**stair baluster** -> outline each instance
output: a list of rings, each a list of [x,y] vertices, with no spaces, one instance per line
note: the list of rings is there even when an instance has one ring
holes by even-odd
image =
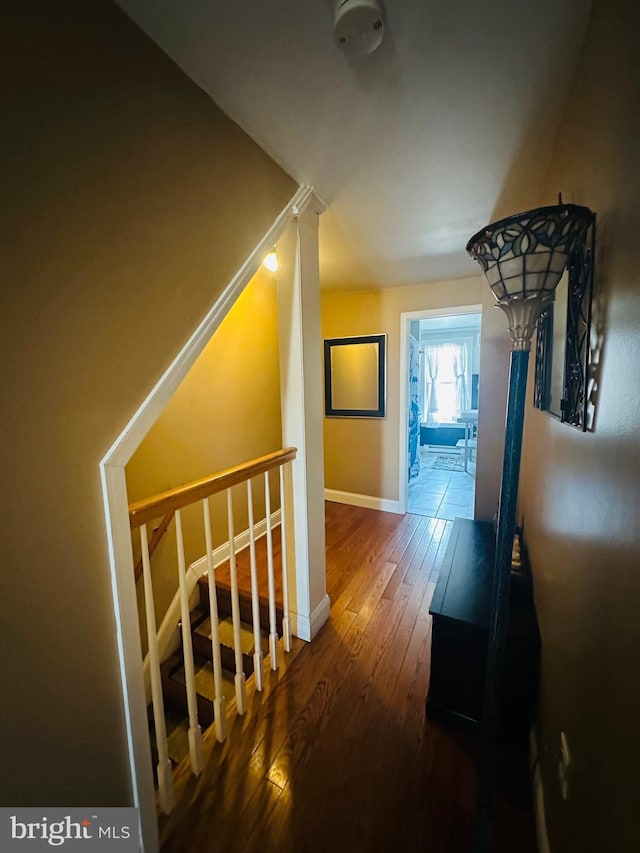
[[[129,505],[130,527],[140,528],[141,562],[149,652],[143,664],[147,689],[152,701],[157,757],[159,806],[166,815],[174,809],[176,797],[171,760],[182,761],[182,723],[166,715],[163,699],[184,718],[186,697],[189,754],[192,772],[198,776],[203,769],[201,720],[204,726],[216,722],[216,739],[223,742],[227,736],[224,664],[227,669],[235,668],[234,680],[237,715],[245,715],[247,708],[245,666],[248,673],[255,670],[257,690],[265,690],[261,629],[268,623],[271,669],[279,669],[278,651],[279,625],[281,619],[284,651],[291,651],[292,644],[289,612],[288,577],[296,577],[295,550],[293,546],[294,524],[292,461],[296,456],[296,448],[285,448]],[[168,528],[172,515],[175,520],[179,588],[164,617],[159,634],[156,622],[150,563],[154,543],[148,540],[148,524],[162,517],[158,530]],[[240,598],[231,488],[247,482],[251,596]],[[195,574],[196,562],[186,570],[181,508],[202,502],[206,547],[206,579]],[[209,496],[227,492],[227,517],[229,552],[230,588],[216,580]],[[264,472],[268,602],[260,595],[258,581],[258,549],[256,541],[252,480]],[[269,470],[279,467],[281,514],[283,612],[276,606],[272,530],[273,522]],[[213,691],[206,683],[206,663],[198,675],[198,686],[202,677],[202,695],[197,693],[194,650],[202,658],[212,657]],[[242,652],[242,618],[252,622],[253,660]],[[233,650],[221,642],[220,617],[224,619],[231,610]],[[190,612],[190,596],[195,584],[199,584],[201,605]],[[174,652],[177,638],[174,630],[181,619],[182,655]],[[167,719],[174,727],[167,738]]]
[[[227,487],[227,503],[230,569],[232,618],[233,628],[235,664],[236,670],[234,681],[235,686],[236,704],[237,713],[242,716],[246,711],[246,698],[245,677],[243,669],[241,638],[241,624],[235,548],[235,535],[231,489]]]
[[[175,515],[178,569],[182,627],[182,638],[185,676],[189,722],[188,740],[192,772],[198,776],[202,770],[202,737],[198,719],[194,661],[192,644],[189,596],[187,589],[185,575],[186,571],[181,516],[181,510],[176,510]]]
[[[252,481],[248,478],[247,485],[248,525],[249,531],[250,565],[253,628],[254,642],[254,672],[256,689],[261,692],[263,688],[263,657],[261,641],[260,616],[255,537]]]
[[[290,464],[280,466],[279,472],[280,486],[281,531],[282,592],[283,606],[282,630],[284,642],[284,648],[286,652],[291,652],[291,632],[289,614],[288,577],[288,552],[289,544],[288,540],[290,519],[289,512],[293,513],[293,488]]]
[[[156,746],[158,756],[157,773],[160,807],[165,814],[170,814],[175,804],[172,768],[168,753],[165,715],[159,657],[157,643],[157,634],[147,532],[146,524],[140,526],[142,561],[142,567],[150,669],[150,675]]]
[[[222,683],[222,667],[220,650],[219,623],[216,586],[214,564],[209,501],[207,497],[202,501],[207,559],[207,569],[212,652],[212,660],[214,679],[214,717],[216,732],[216,739],[222,743],[227,737],[226,700],[223,694]]]
[[[272,523],[270,491],[269,472],[264,472],[265,486],[265,502],[266,526],[268,581],[269,613],[270,629],[269,639],[270,659],[271,669],[276,672],[278,668],[278,635],[277,630],[273,556],[272,533],[271,527]]]

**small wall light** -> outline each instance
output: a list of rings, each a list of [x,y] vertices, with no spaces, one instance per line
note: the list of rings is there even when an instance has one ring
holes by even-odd
[[[276,272],[278,268],[278,264],[277,257],[275,250],[273,250],[266,256],[263,262],[264,267],[271,272]]]

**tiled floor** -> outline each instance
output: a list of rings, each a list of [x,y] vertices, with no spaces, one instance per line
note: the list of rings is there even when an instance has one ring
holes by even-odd
[[[475,463],[469,463],[467,472],[441,470],[432,468],[433,460],[440,454],[436,453],[429,454],[423,447],[421,459],[422,463],[419,477],[411,480],[409,484],[408,501],[408,512],[440,519],[452,520],[457,517],[474,518],[475,483]]]

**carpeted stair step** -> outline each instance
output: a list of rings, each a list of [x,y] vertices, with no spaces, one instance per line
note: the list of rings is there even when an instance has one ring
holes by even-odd
[[[212,660],[211,632],[211,621],[208,613],[197,607],[192,612],[192,642],[194,653],[210,661]],[[232,673],[235,672],[235,658],[232,620],[230,616],[221,616],[219,623],[220,649],[222,667]],[[254,642],[252,625],[241,621],[241,646],[243,658],[243,670],[247,678],[254,672]],[[265,636],[262,645],[263,654],[268,652],[268,640]]]
[[[193,647],[199,723],[204,730],[214,722],[213,705],[214,692],[208,586],[207,577],[199,579],[200,605],[193,608],[190,614],[190,623]],[[169,757],[174,764],[178,764],[188,753],[188,712],[183,655],[179,650],[161,664],[161,674],[165,708]],[[235,660],[230,587],[224,584],[217,584],[221,661],[223,669],[223,695],[229,701],[235,697],[234,682]],[[253,658],[254,648],[251,595],[243,592],[239,596],[241,624],[241,641],[243,660],[243,670],[247,679],[253,674],[254,664]],[[260,619],[263,637],[262,650],[265,657],[268,652],[268,636],[269,616],[268,599],[259,597]],[[153,731],[153,712],[149,705],[149,721],[152,734],[152,745],[154,772],[157,761]],[[276,607],[276,620],[278,635],[282,635],[283,608]]]
[[[232,614],[231,601],[231,590],[228,585],[221,583],[216,583],[218,613],[221,620]],[[250,593],[240,591],[239,600],[240,618],[242,622],[252,625],[252,602]],[[201,576],[198,582],[200,601],[200,611],[209,614],[209,598],[208,581],[206,576]],[[259,596],[260,625],[262,629],[268,633],[269,623],[269,605],[267,597]],[[283,611],[281,607],[276,604],[276,625],[278,636],[282,636],[282,627]]]
[[[188,711],[185,681],[184,663],[180,654],[174,654],[161,664],[162,685],[166,709],[172,709],[185,715]],[[197,696],[198,717],[200,725],[205,728],[211,725],[214,720],[213,704],[214,692],[214,681],[211,661],[200,655],[194,655],[195,677]],[[223,695],[229,701],[234,695],[234,683],[232,671],[223,670]]]
[[[188,718],[183,711],[172,707],[165,707],[165,719],[168,755],[173,767],[176,767],[185,758],[189,751],[188,736]],[[150,719],[149,723],[154,781],[158,783],[156,778],[158,758],[156,744],[155,729],[153,721],[152,706],[148,708]]]

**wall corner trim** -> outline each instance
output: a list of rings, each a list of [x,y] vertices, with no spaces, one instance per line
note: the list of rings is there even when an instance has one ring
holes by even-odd
[[[350,505],[399,514],[405,514],[400,505],[400,501],[337,490],[325,488],[325,500]]]
[[[289,612],[293,622],[293,633],[297,637],[308,642],[312,640],[318,633],[324,624],[328,621],[330,614],[330,601],[329,597],[326,593],[324,597],[309,616],[302,615],[292,610]]]

